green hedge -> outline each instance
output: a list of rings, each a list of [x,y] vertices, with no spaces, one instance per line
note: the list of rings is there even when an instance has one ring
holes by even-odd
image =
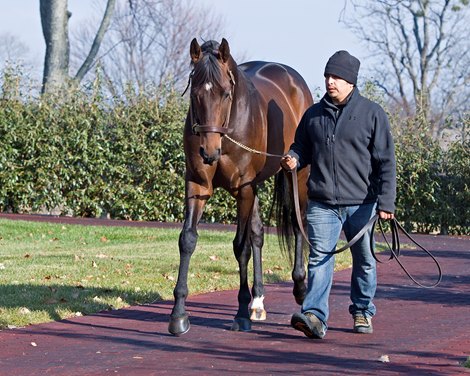
[[[397,217],[405,226],[409,230],[425,233],[435,232],[457,234],[470,234],[470,139],[462,138],[451,143],[446,148],[442,148],[438,141],[429,136],[428,127],[418,118],[392,122],[395,131],[397,167]]]
[[[131,88],[120,98],[106,98],[98,81],[87,89],[72,89],[64,96],[34,98],[21,92],[17,83],[21,80],[10,72],[4,73],[0,105],[0,210],[16,212],[49,212],[54,210],[63,215],[84,216],[108,216],[112,218],[133,220],[182,221],[184,206],[184,155],[182,143],[182,131],[188,103],[177,92],[148,90],[141,94]],[[414,121],[402,125],[395,119],[394,129],[401,129],[396,135],[398,170],[398,188],[397,217],[410,229],[422,232],[438,231],[469,234],[470,182],[469,140],[457,140],[445,151]],[[207,204],[203,219],[207,222],[234,223],[236,214],[236,204],[225,191],[219,190]],[[260,187],[262,215],[266,220],[270,207],[273,186],[272,179]]]
[[[178,221],[182,219],[182,205],[184,194],[184,156],[181,137],[182,126],[187,104],[173,92],[141,96],[130,90],[122,100],[110,100],[103,97],[98,89],[93,87],[86,91],[76,91],[70,92],[67,99],[55,97],[44,97],[23,102],[3,89],[0,107],[0,209],[16,212],[32,212],[58,210],[63,214],[78,216],[100,216],[105,214],[115,218],[140,220]]]

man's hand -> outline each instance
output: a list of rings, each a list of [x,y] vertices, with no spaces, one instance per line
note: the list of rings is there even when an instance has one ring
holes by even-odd
[[[394,218],[394,213],[390,213],[385,211],[379,210],[378,209],[378,214],[380,219],[386,220],[390,220]]]
[[[297,165],[297,159],[289,155],[284,155],[286,156],[283,156],[280,162],[281,166],[284,170],[290,171],[296,169]]]

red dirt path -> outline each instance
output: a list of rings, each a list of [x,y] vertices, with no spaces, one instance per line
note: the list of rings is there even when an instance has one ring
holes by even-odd
[[[216,292],[189,297],[187,307],[191,315],[191,331],[180,337],[171,336],[167,331],[168,320],[172,305],[172,301],[165,301],[56,322],[9,330],[0,331],[0,376],[56,375],[86,376],[109,375],[231,375],[250,374],[273,375],[342,375],[470,375],[470,369],[460,366],[470,355],[470,241],[468,237],[428,236],[418,234],[415,238],[436,256],[442,267],[444,275],[440,285],[433,289],[422,289],[413,284],[394,261],[378,266],[379,285],[376,297],[378,313],[374,320],[374,334],[360,335],[352,333],[352,321],[348,313],[350,270],[336,272],[330,301],[331,311],[330,328],[324,340],[310,340],[289,326],[290,315],[298,309],[291,294],[292,283],[268,285],[265,300],[268,316],[266,322],[255,322],[250,333],[230,332],[229,327],[236,311],[237,291]],[[430,259],[422,252],[405,250],[401,259],[408,266],[412,274],[429,284],[434,280],[437,272]],[[154,223],[58,218],[1,214],[3,218],[29,220],[46,220],[64,223],[147,226],[157,227],[162,224]],[[380,361],[388,357],[389,362]]]

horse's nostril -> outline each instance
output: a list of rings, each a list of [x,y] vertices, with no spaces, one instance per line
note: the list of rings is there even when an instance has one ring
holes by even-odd
[[[221,152],[221,148],[217,149],[216,150],[212,155],[209,155],[203,147],[200,147],[199,152],[199,153],[202,158],[204,163],[209,165],[213,165],[212,164],[220,159]]]

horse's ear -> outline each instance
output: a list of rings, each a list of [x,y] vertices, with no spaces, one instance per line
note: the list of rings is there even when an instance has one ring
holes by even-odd
[[[220,57],[224,63],[226,63],[230,57],[230,50],[228,42],[225,38],[222,38],[222,41],[219,48]]]
[[[201,52],[202,53],[200,45],[198,43],[196,38],[195,38],[191,41],[190,48],[190,54],[193,65],[194,64],[198,62],[201,56]]]

